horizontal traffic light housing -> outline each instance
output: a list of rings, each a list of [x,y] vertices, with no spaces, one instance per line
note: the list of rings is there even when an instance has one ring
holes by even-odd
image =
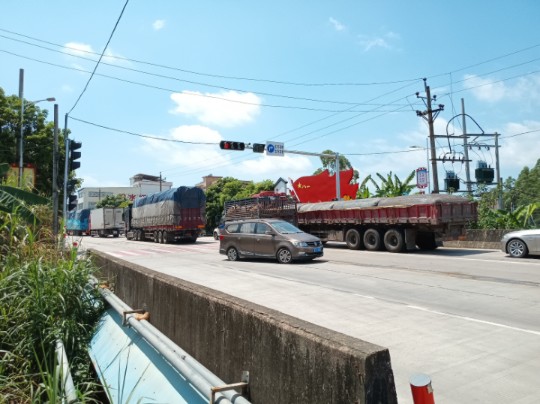
[[[230,141],[220,141],[220,148],[224,150],[234,150],[241,151],[245,150],[245,144],[244,142]]]
[[[265,144],[254,143],[253,146],[253,152],[260,153],[264,153],[265,149]]]

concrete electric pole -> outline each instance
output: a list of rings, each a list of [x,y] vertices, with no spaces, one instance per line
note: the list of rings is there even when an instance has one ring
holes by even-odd
[[[444,104],[439,104],[437,109],[433,110],[432,107],[432,100],[436,102],[436,96],[431,97],[430,88],[427,84],[425,77],[424,82],[426,97],[420,97],[418,91],[416,94],[417,98],[422,98],[426,106],[426,111],[416,111],[417,115],[423,118],[427,121],[429,129],[429,138],[431,154],[431,167],[433,187],[432,188],[432,193],[439,194],[438,174],[437,165],[436,149],[435,144],[434,121],[439,113],[444,110]]]

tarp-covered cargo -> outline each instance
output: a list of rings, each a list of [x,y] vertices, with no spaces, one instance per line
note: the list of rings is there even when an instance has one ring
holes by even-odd
[[[132,210],[132,226],[137,227],[168,226],[197,227],[205,221],[205,214],[206,198],[204,192],[199,188],[193,187],[182,186],[135,199]]]

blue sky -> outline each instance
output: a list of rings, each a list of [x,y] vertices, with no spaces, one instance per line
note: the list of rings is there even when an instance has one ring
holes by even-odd
[[[462,135],[461,103],[470,117],[466,122],[467,133],[499,133],[501,177],[516,176],[524,166],[532,167],[540,156],[540,30],[538,26],[540,4],[537,0],[497,1],[328,1],[312,0],[259,2],[247,1],[155,1],[129,0],[119,21],[126,0],[82,2],[59,0],[49,2],[8,0],[3,2],[0,26],[0,85],[8,95],[18,95],[19,69],[24,69],[24,96],[28,101],[56,97],[63,127],[66,113],[72,138],[82,142],[82,164],[76,175],[84,179],[83,186],[128,186],[130,177],[138,173],[161,175],[176,186],[197,184],[206,175],[230,176],[244,180],[292,179],[311,174],[322,165],[319,158],[286,151],[319,153],[328,149],[346,156],[360,175],[396,173],[401,179],[418,167],[426,165],[427,125],[415,112],[423,110],[424,78],[443,108],[435,122],[435,135]],[[285,157],[220,150],[219,140],[235,140],[247,143],[284,142]],[[481,146],[493,144],[492,137],[474,139],[479,145],[469,151],[472,174],[480,160],[495,168],[495,149]],[[462,141],[437,137],[437,157],[463,157]],[[465,166],[461,163],[438,163],[440,189],[449,170],[465,180]],[[52,104],[39,103],[50,111],[52,121]],[[97,60],[108,45],[97,69]]]

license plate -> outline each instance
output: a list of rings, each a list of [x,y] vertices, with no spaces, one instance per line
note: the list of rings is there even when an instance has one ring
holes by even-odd
[[[318,253],[322,251],[322,247],[317,247],[315,248],[314,248],[313,252],[316,253]]]

